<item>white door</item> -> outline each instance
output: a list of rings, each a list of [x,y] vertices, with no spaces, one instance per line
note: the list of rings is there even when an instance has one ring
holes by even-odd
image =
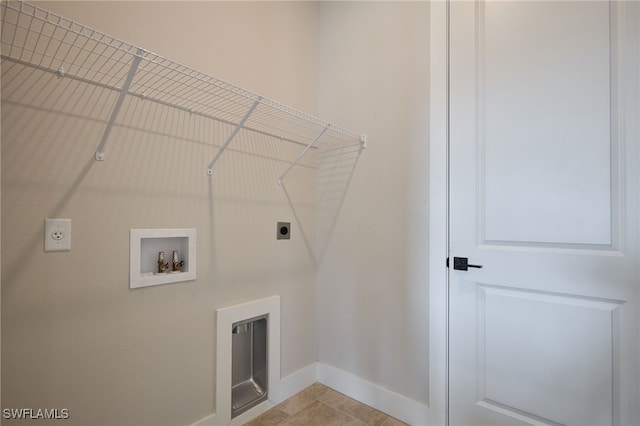
[[[449,133],[450,141],[449,394],[449,425],[640,425],[639,223],[639,53],[640,2],[571,1],[494,1],[450,2],[450,100]],[[453,269],[453,257],[468,258],[468,263],[483,268]]]

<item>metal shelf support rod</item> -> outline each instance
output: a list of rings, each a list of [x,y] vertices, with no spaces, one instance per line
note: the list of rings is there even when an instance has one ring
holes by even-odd
[[[213,166],[218,159],[226,149],[238,132],[244,125],[247,120],[261,101],[262,97],[258,97],[244,116],[224,143],[220,148],[215,156],[209,164],[207,168],[207,174],[212,176],[213,170]]]
[[[317,135],[311,143],[305,147],[305,148],[281,175],[278,179],[278,184],[281,185],[283,184],[283,180],[293,167],[295,167],[297,164],[304,156],[319,140],[326,132],[329,128],[328,124],[327,126],[323,128],[321,132]]]
[[[130,69],[121,90],[104,132],[100,143],[95,154],[95,158],[98,162],[104,160],[104,149],[108,138],[114,123],[118,115],[140,63],[143,58],[144,50],[139,48],[133,58]]]

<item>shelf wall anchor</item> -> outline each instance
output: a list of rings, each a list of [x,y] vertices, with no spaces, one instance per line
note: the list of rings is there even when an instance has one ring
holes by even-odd
[[[213,172],[213,166],[215,163],[226,149],[238,132],[244,125],[247,120],[260,102],[262,98],[260,96],[254,102],[250,108],[232,132],[224,143],[220,148],[215,156],[209,164],[207,168],[207,174],[212,176]]]
[[[104,132],[100,143],[96,151],[95,157],[97,161],[103,161],[105,156],[104,149],[111,130],[121,108],[130,86],[137,71],[139,64],[143,58],[144,50],[139,48],[133,58],[130,69],[121,90]]]
[[[368,135],[364,134],[360,136],[360,151],[365,150],[367,146],[367,136]]]
[[[311,148],[313,148],[315,145],[326,132],[329,128],[329,125],[325,126],[309,145],[308,144],[305,148],[281,175],[278,179],[278,184],[281,185],[283,184],[283,180],[293,167],[295,167],[297,164]]]

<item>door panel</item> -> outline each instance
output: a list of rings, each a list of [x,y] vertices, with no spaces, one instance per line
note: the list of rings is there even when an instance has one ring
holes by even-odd
[[[449,232],[450,256],[466,257],[483,268],[449,271],[449,420],[451,425],[640,425],[639,327],[638,194],[639,97],[640,5],[634,2],[574,1],[561,2],[481,1],[450,3],[449,184]]]
[[[479,285],[477,298],[479,371],[478,392],[481,401],[488,408],[496,408],[507,411],[511,410],[513,415],[530,416],[553,423],[581,425],[588,424],[608,424],[612,417],[612,365],[619,349],[614,347],[613,333],[617,333],[616,317],[620,302],[584,298],[567,295],[526,291]]]
[[[608,4],[603,2],[589,2],[579,8],[567,3],[532,3],[496,2],[485,7],[480,2],[476,14],[477,108],[479,156],[484,163],[485,240],[526,243],[599,244],[611,244],[611,162],[610,89],[612,85],[610,69],[609,21]],[[511,213],[506,217],[502,212],[507,205]]]

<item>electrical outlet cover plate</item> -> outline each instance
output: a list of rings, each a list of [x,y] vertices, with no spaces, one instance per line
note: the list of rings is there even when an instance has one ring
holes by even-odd
[[[71,219],[45,219],[44,246],[44,252],[57,251],[71,251]]]
[[[277,240],[286,239],[286,240],[290,239],[291,227],[291,223],[289,222],[277,222]]]

